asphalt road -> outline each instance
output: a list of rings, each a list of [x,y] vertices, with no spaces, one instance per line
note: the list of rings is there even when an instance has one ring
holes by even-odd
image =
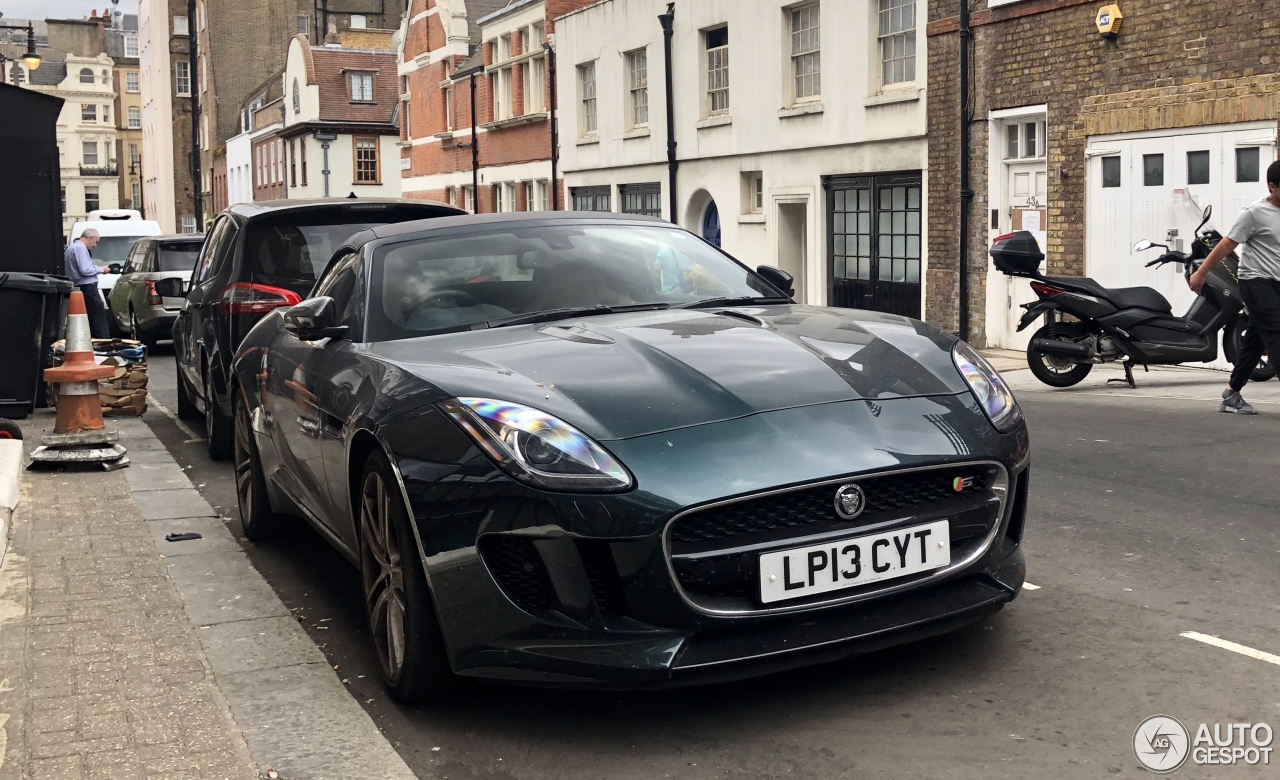
[[[1139,391],[1107,391],[1099,371],[1074,393],[1047,392],[1022,371],[1010,375],[1031,426],[1034,452],[1031,506],[1026,536],[1030,589],[1002,613],[955,634],[862,658],[736,684],[662,693],[588,693],[474,684],[447,707],[406,709],[389,702],[377,681],[354,569],[302,525],[286,544],[246,545],[254,565],[267,577],[407,763],[423,778],[1071,778],[1146,777],[1131,750],[1135,729],[1148,715],[1171,714],[1195,730],[1199,723],[1267,722],[1280,732],[1280,665],[1182,636],[1188,632],[1217,637],[1266,653],[1280,654],[1280,482],[1276,470],[1280,423],[1280,386],[1271,382],[1257,418],[1234,417],[1213,411],[1221,375],[1190,374],[1172,388],[1141,373]],[[198,434],[156,410],[145,417],[214,506],[236,517],[231,466],[209,462]],[[1177,778],[1277,777],[1280,755],[1268,767],[1184,765]],[[175,410],[173,361],[163,346],[151,360],[152,397],[168,410]]]

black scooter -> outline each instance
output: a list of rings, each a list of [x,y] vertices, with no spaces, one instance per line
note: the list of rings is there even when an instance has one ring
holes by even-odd
[[[1174,316],[1168,299],[1151,287],[1107,289],[1088,277],[1045,277],[1037,270],[1045,257],[1031,233],[1023,231],[996,238],[990,251],[997,269],[1009,276],[1029,277],[1039,300],[1027,304],[1017,330],[1022,331],[1042,315],[1047,323],[1033,335],[1027,351],[1029,367],[1037,379],[1053,387],[1070,387],[1087,377],[1094,364],[1124,361],[1124,381],[1134,388],[1133,365],[1172,365],[1188,362],[1211,362],[1218,357],[1218,331],[1227,331],[1225,351],[1233,362],[1248,323],[1235,274],[1238,261],[1234,255],[1211,271],[1201,294],[1183,317]],[[1173,251],[1166,246],[1143,240],[1133,247],[1138,252],[1161,246],[1166,252],[1145,265],[1149,267],[1173,262],[1183,265],[1184,276],[1188,278],[1222,237],[1214,229],[1204,230],[1213,209],[1205,209],[1202,222],[1196,229],[1190,254]],[[1270,378],[1277,373],[1265,356],[1251,376],[1256,382]],[[1063,314],[1075,319],[1065,322]]]

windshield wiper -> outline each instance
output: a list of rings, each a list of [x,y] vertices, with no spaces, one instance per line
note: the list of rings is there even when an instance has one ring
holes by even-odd
[[[742,296],[744,297],[722,297],[707,299],[681,304],[675,307],[681,309],[691,309],[751,305],[784,304],[793,302],[788,298],[775,296],[771,297],[766,296],[760,297]]]
[[[612,306],[599,305],[591,307],[566,307],[519,315],[499,320],[489,321],[488,327],[494,328],[546,322],[574,317],[668,309],[670,304],[660,303],[635,304]]]

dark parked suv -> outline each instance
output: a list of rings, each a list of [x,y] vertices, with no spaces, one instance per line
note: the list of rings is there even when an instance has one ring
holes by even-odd
[[[326,199],[322,200],[258,202],[231,206],[218,217],[208,234],[192,277],[192,286],[172,331],[177,369],[178,415],[187,420],[204,415],[209,454],[216,459],[228,458],[232,448],[231,409],[227,380],[230,362],[243,337],[264,316],[275,309],[295,305],[308,296],[315,281],[334,254],[353,234],[375,226],[463,214],[459,208],[436,202],[389,199]]]

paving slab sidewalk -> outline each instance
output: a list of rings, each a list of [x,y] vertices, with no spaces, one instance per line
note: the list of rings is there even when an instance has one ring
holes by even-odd
[[[147,456],[121,472],[35,471],[22,473],[20,502],[13,516],[12,541],[0,570],[0,780],[175,778],[252,780],[272,768],[284,780],[318,780],[365,777],[409,780],[413,774],[359,706],[219,518],[141,420],[111,420],[127,449]],[[53,422],[50,414],[38,413],[22,425],[29,445]],[[165,536],[178,531],[202,534],[196,541],[168,542]]]

